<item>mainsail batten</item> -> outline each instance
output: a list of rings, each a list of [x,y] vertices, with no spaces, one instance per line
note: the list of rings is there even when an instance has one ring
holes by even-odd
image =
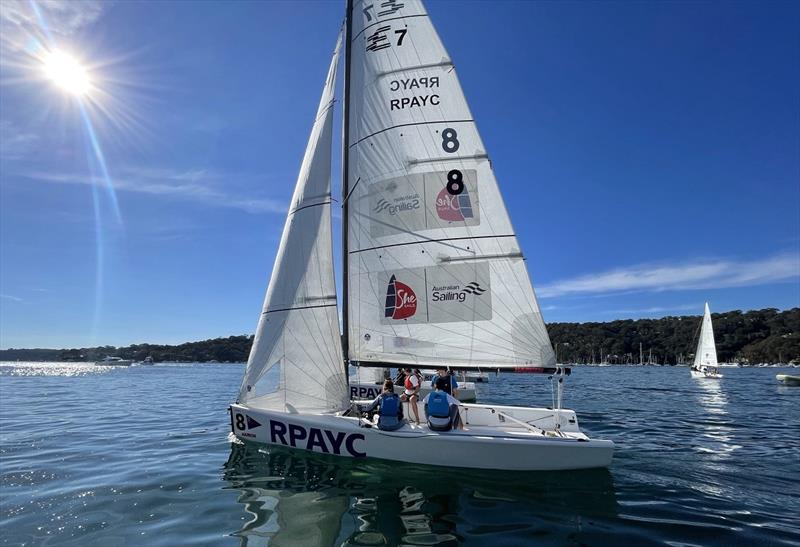
[[[426,365],[513,367],[554,364],[554,356],[522,255],[484,148],[451,61],[420,1],[354,2],[349,115],[348,237],[347,318],[349,359],[359,362],[386,362]]]
[[[334,88],[342,38],[339,36],[293,196],[244,378],[240,389],[239,400],[255,407],[284,411],[313,412],[327,412],[340,410],[348,404],[347,378],[343,366],[334,277],[330,210],[331,204],[330,186]]]

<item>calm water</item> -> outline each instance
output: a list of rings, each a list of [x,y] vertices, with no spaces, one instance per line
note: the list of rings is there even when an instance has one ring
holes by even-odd
[[[583,429],[593,436],[613,439],[618,447],[610,471],[507,474],[472,471],[446,471],[373,461],[361,462],[230,443],[226,407],[235,395],[243,368],[239,365],[158,365],[150,367],[104,368],[74,364],[0,364],[0,542],[5,545],[267,545],[286,546],[341,545],[619,545],[623,536],[629,545],[800,545],[800,387],[781,387],[773,378],[779,369],[726,369],[722,382],[692,380],[686,368],[582,368],[569,379],[565,404],[577,411]],[[539,377],[513,375],[496,377],[480,391],[480,399],[491,402],[548,405],[551,399],[549,381]]]

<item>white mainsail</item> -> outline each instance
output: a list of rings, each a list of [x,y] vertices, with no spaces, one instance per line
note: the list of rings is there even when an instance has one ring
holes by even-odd
[[[340,35],[331,63],[285,225],[246,371],[240,390],[239,400],[252,406],[290,412],[322,412],[339,410],[347,406],[349,397],[339,330],[332,252],[330,179],[334,90],[336,71],[342,40]]]
[[[718,366],[712,322],[708,303],[705,303],[705,307],[701,330],[695,354],[694,364],[694,368],[699,369],[702,367],[716,367]]]
[[[450,59],[420,0],[358,1],[354,3],[350,78],[349,123],[349,169],[345,189],[347,204],[347,301],[348,355],[353,361],[432,365],[509,367],[555,365],[553,351],[516,237],[483,144]]]

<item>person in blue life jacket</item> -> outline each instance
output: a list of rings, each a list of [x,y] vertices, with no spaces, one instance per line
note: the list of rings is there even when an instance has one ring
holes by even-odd
[[[402,405],[399,397],[394,391],[394,384],[391,379],[386,379],[383,385],[383,392],[368,405],[360,410],[364,412],[373,412],[377,407],[378,411],[378,428],[387,431],[393,431],[398,429],[405,424]]]
[[[436,383],[439,378],[442,378],[445,382],[443,391],[457,398],[458,394],[458,384],[454,374],[451,373],[444,368],[438,368],[436,377],[435,375],[431,382],[431,388],[435,390]]]
[[[454,428],[464,429],[460,419],[459,410],[459,401],[449,394],[443,391],[446,383],[444,378],[437,378],[435,385],[435,390],[427,395],[423,401],[426,414],[428,418],[428,425],[431,430],[438,431],[449,431]]]

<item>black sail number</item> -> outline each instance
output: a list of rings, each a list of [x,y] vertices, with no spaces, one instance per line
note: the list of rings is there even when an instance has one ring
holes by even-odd
[[[450,153],[454,153],[458,150],[460,146],[460,142],[458,141],[457,134],[456,130],[451,128],[446,128],[441,132],[442,140],[442,147],[445,152]]]
[[[245,430],[246,427],[244,415],[240,413],[235,414],[236,428],[239,430]]]
[[[408,30],[407,28],[394,30],[395,40],[393,44],[391,37],[392,25],[382,25],[375,28],[372,32],[365,36],[366,50],[368,51],[375,52],[395,46],[403,46]]]
[[[461,171],[456,169],[448,171],[447,178],[447,182],[446,189],[450,195],[460,195],[464,191],[465,185],[464,187],[463,175]]]

